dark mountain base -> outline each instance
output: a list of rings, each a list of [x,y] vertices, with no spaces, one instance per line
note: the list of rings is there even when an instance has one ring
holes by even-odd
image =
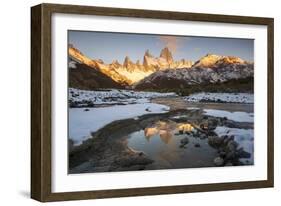
[[[124,88],[124,87],[106,75],[99,71],[84,64],[76,63],[76,68],[69,68],[69,87],[81,89],[86,90],[92,90],[104,88],[116,88],[120,89]]]
[[[220,83],[210,83],[193,85],[189,85],[183,88],[173,88],[153,89],[145,89],[145,91],[167,92],[174,92],[181,96],[187,96],[194,93],[205,92],[214,92],[214,93],[218,92],[235,93],[239,93],[243,92],[252,93],[254,92],[254,78],[252,77],[247,77],[249,78],[239,79],[235,79]],[[177,87],[178,83],[175,82],[174,87]]]

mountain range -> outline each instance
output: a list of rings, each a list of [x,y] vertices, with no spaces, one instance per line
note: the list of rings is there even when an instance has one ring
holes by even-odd
[[[143,61],[138,60],[134,63],[129,56],[126,56],[122,64],[115,60],[109,64],[104,63],[102,59],[92,59],[88,57],[72,45],[69,45],[68,51],[69,57],[69,83],[70,87],[85,89],[110,88],[122,88],[145,89],[181,88],[195,84],[225,82],[232,79],[238,79],[250,77],[253,77],[254,71],[254,66],[252,62],[245,61],[238,57],[230,56],[223,56],[212,54],[208,54],[195,62],[186,59],[174,60],[172,53],[167,47],[163,48],[158,57],[153,56],[148,49],[144,54]]]

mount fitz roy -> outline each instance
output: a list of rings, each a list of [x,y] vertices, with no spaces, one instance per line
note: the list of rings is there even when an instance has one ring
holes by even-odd
[[[159,57],[153,56],[147,49],[144,55],[142,62],[138,60],[134,63],[129,56],[125,56],[123,64],[115,60],[109,64],[104,63],[102,59],[92,59],[86,56],[76,48],[70,44],[68,49],[69,59],[69,86],[72,87],[82,89],[114,88],[147,89],[183,88],[191,85],[198,84],[219,83],[234,79],[242,79],[254,76],[254,64],[237,57],[229,56],[223,56],[212,54],[208,54],[195,62],[186,59],[174,60],[171,51],[166,47],[161,50]]]

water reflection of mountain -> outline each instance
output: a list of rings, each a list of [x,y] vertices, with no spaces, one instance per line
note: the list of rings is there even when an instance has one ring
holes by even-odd
[[[159,136],[163,143],[168,144],[170,141],[174,136],[174,132],[175,130],[185,132],[194,130],[193,129],[193,128],[190,124],[186,123],[177,124],[173,122],[169,122],[159,121],[152,127],[148,127],[144,129],[144,135],[145,139],[149,142],[152,137]]]
[[[171,132],[169,129],[162,129],[155,127],[151,127],[149,128],[145,128],[144,133],[144,135],[145,139],[149,142],[152,137],[156,137],[159,136],[163,143],[168,144],[173,136],[172,130]]]

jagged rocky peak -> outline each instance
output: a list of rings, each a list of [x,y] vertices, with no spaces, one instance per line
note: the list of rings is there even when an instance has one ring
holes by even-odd
[[[76,54],[74,53],[81,55],[83,55],[83,53],[75,47],[74,46],[73,44],[69,44],[68,47],[69,45],[68,49],[71,54]]]
[[[71,44],[69,44],[68,52],[70,57],[74,59],[80,63],[83,63],[94,68],[97,68],[98,66],[98,62],[89,58],[83,54],[80,50],[76,48]]]
[[[121,65],[118,60],[114,60],[113,59],[112,64]]]
[[[137,59],[136,64],[136,65],[141,66],[142,65],[139,59],[138,61]]]
[[[104,64],[104,61],[101,59],[98,59],[95,61],[101,64]]]
[[[122,64],[120,64],[118,60],[113,60],[111,64],[110,65],[111,67],[118,68],[122,66]]]
[[[129,56],[126,56],[124,60],[123,66],[127,68],[131,66],[133,63],[130,59]]]
[[[191,68],[194,63],[193,61],[185,59],[181,59],[180,63],[182,63],[180,64],[187,68]]]
[[[160,57],[165,59],[168,63],[172,63],[173,61],[173,57],[171,52],[168,47],[165,47],[165,48],[161,50]]]
[[[147,48],[147,50],[145,52],[144,56],[152,58],[154,57],[150,52]]]

